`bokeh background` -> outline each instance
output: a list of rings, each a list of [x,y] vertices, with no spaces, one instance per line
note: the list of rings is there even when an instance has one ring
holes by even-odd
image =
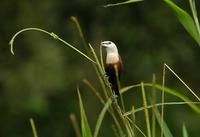
[[[49,36],[36,32],[27,32],[20,35],[16,40],[14,44],[15,56],[11,55],[8,43],[13,35],[21,29],[28,27],[38,27],[57,34],[64,39],[79,49],[85,51],[77,30],[75,25],[70,19],[71,16],[76,16],[80,23],[87,41],[92,45],[98,53],[101,40],[110,40],[115,42],[124,61],[124,70],[121,82],[122,86],[136,84],[142,81],[151,82],[153,73],[157,75],[157,82],[161,84],[163,64],[165,62],[177,72],[182,79],[199,95],[200,67],[200,48],[188,34],[181,25],[171,10],[161,0],[147,1],[127,5],[108,8],[102,6],[109,3],[120,2],[115,0],[41,0],[1,0],[0,3],[0,137],[23,137],[32,136],[32,132],[29,120],[30,117],[34,118],[38,131],[39,136],[44,137],[71,137],[76,136],[69,118],[70,113],[73,112],[79,117],[79,109],[76,88],[79,85],[90,124],[93,130],[98,114],[102,107],[97,99],[82,82],[83,79],[87,79],[93,83],[95,87],[99,88],[99,84],[91,63],[73,50],[54,40]],[[186,106],[172,106],[166,108],[167,122],[175,136],[181,136],[181,128],[184,121],[191,137],[199,136],[199,129],[200,119],[191,109]],[[184,86],[167,70],[166,82],[166,86],[178,90],[192,98]],[[131,91],[125,95],[127,106],[134,103],[141,107],[141,94],[139,89]],[[100,135],[105,136],[114,136],[111,132],[111,124],[110,117],[106,115]],[[178,5],[189,11],[189,6],[188,1],[177,1]],[[168,95],[166,100],[173,101],[178,99]],[[142,125],[140,118],[138,114],[138,124]],[[198,12],[200,11],[199,6],[197,3]]]

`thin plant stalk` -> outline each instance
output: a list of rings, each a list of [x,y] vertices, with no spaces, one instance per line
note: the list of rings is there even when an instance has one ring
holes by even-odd
[[[156,90],[155,86],[156,82],[156,78],[155,74],[153,74],[152,83],[152,102],[153,106],[152,115],[152,137],[156,137],[156,119],[154,111],[155,112],[154,110],[156,109]]]
[[[121,119],[123,123],[126,130],[127,135],[128,137],[132,137],[132,134],[130,130],[131,130],[127,122],[129,121],[125,118],[127,117],[124,117],[121,109],[117,103],[115,103],[115,108],[117,111],[119,115],[119,116]]]
[[[93,86],[88,80],[84,79],[83,81],[91,90],[97,97],[103,105],[105,105],[105,101],[104,100],[99,93],[99,91],[96,91],[98,90],[93,87]]]
[[[190,87],[177,75],[167,64],[164,64],[164,65],[167,69],[171,71],[172,75],[173,73],[175,77],[188,89],[198,100],[199,102],[200,100],[200,99]]]
[[[34,137],[38,137],[38,136],[35,124],[33,118],[30,118],[30,122],[32,129],[33,135]]]
[[[81,134],[78,122],[77,121],[76,115],[73,113],[70,114],[70,119],[72,123],[76,136],[77,137],[81,137]]]
[[[141,133],[144,137],[148,137],[147,136],[141,129],[142,128],[139,128],[136,124],[136,122],[134,125],[136,130],[140,131],[138,132]],[[125,116],[128,121],[132,124],[133,124],[133,122],[128,116],[127,114],[126,116],[127,111],[123,116]],[[133,111],[131,111],[130,115],[132,115]],[[143,110],[144,110],[144,109],[143,108]],[[135,111],[134,110],[134,112],[135,112]],[[132,131],[132,128],[131,129]],[[133,133],[134,133],[134,132],[133,131]]]
[[[115,73],[117,80],[117,85],[120,93],[120,91],[121,87],[119,79],[118,70],[117,66],[115,65],[114,64]],[[125,107],[123,97],[123,95],[119,93],[120,99],[121,104],[123,112],[125,112]]]
[[[163,71],[162,84],[162,89],[161,100],[162,104],[164,104],[165,94],[164,90],[165,86],[165,75],[166,71],[165,64],[163,66]],[[162,105],[161,108],[161,135],[159,136],[163,137],[163,127],[164,113],[164,105]]]
[[[134,136],[132,137],[136,137],[136,129],[135,124],[136,124],[135,111],[134,106],[132,106],[132,116],[131,114],[132,118],[132,128],[133,134]]]
[[[42,32],[51,36],[55,39],[63,43],[77,52],[86,58],[90,61],[96,64],[96,62],[89,57],[78,49],[73,46],[59,37],[59,36],[52,32],[51,33],[45,30],[38,28],[25,28],[27,29],[23,29],[17,32],[12,38],[9,43],[10,45],[10,50],[13,55],[14,55],[14,52],[13,47],[15,38],[20,34],[26,31],[37,31]]]
[[[135,128],[145,137],[147,137],[143,131],[136,125],[135,124]]]
[[[83,44],[86,50],[88,51],[89,49],[86,41],[82,30],[78,20],[77,17],[73,16],[71,16],[71,19],[75,24],[78,31]]]
[[[107,101],[104,106],[101,112],[98,117],[96,124],[96,127],[95,128],[93,137],[97,137],[101,126],[102,122],[104,118],[105,114],[109,108],[112,103],[112,100],[110,99],[108,100]]]
[[[143,104],[144,108],[145,118],[146,122],[147,130],[148,137],[151,137],[151,130],[150,126],[149,113],[147,107],[147,103],[145,91],[143,82],[142,81],[141,86],[143,100]]]
[[[161,107],[163,105],[167,106],[174,105],[182,105],[195,104],[200,105],[200,102],[166,102],[164,103],[156,103],[155,105],[156,109],[157,107]],[[145,107],[142,107],[135,109],[134,112],[137,113],[145,110]],[[127,116],[132,115],[133,111],[134,110],[129,110],[131,111],[126,111],[128,112],[124,113],[124,116]],[[154,105],[148,105],[147,108],[148,109],[152,108],[153,110]]]
[[[121,137],[118,133],[117,129],[116,129],[115,125],[112,125],[112,128],[114,132],[114,135],[117,137]]]

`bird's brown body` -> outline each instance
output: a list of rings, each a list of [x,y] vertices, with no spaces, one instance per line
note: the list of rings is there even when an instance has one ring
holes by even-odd
[[[123,64],[121,59],[119,56],[119,61],[115,63],[110,64],[112,63],[107,64],[106,62],[105,68],[106,74],[109,78],[109,81],[111,85],[112,90],[115,94],[119,96],[120,95],[119,90],[118,84],[117,81],[116,71],[118,71],[117,74],[118,74],[118,78],[120,78],[122,69],[123,68]],[[115,67],[116,65],[117,69]]]

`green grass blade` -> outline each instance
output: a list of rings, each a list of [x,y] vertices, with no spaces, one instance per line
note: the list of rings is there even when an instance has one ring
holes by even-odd
[[[113,132],[115,137],[121,137],[118,133],[117,129],[116,129],[115,125],[112,125]]]
[[[179,7],[173,2],[170,0],[164,0],[164,1],[173,11],[176,15],[180,22],[184,27],[187,31],[194,39],[198,44],[200,47],[200,37],[198,33],[197,29],[195,25],[195,23],[192,17],[184,10]]]
[[[74,22],[77,29],[80,37],[83,45],[86,51],[87,51],[87,55],[90,56],[91,54],[90,49],[89,51],[89,46],[87,42],[82,29],[77,17],[73,16],[71,16],[71,20]],[[96,67],[94,63],[93,66],[95,69],[96,72]]]
[[[192,102],[189,98],[179,93],[182,93],[178,91],[175,91],[175,90],[165,87],[164,86],[164,91],[167,93],[175,96],[186,102]],[[200,114],[200,108],[198,107],[194,104],[188,104],[194,111]],[[162,86],[161,85],[157,85],[156,83],[155,87],[160,90],[162,90]],[[152,84],[146,84],[146,86],[152,86]]]
[[[106,88],[106,86],[104,78],[100,76],[100,75],[99,72],[97,72],[99,75],[98,75],[101,85],[103,89],[104,94],[107,100],[109,98],[108,95]],[[105,72],[104,63],[103,57],[103,53],[102,46],[100,46],[100,64],[102,68],[103,72]],[[105,75],[104,77],[106,77],[106,72]]]
[[[112,103],[112,101],[113,100],[109,99],[108,100],[104,106],[97,120],[97,121],[94,133],[94,137],[97,137],[101,126],[102,122],[107,111]]]
[[[100,92],[96,89],[95,88],[87,79],[84,79],[83,81],[91,90],[94,94],[95,96],[96,94],[96,96],[103,105],[105,104],[105,102],[101,95],[100,96]]]
[[[76,115],[73,113],[70,114],[70,119],[72,123],[76,136],[77,137],[81,137],[81,134],[78,122],[77,121]]]
[[[164,88],[164,92],[165,92],[172,95],[177,97],[186,102],[192,102],[189,98],[181,94],[181,92],[179,91],[174,90],[165,86]],[[141,84],[136,84],[134,85],[128,86],[121,89],[121,92],[122,94],[133,88],[137,88],[141,87]],[[200,114],[200,107],[197,106],[197,105],[189,103],[188,106],[192,109],[197,113]],[[156,84],[155,83],[154,87],[159,90],[155,90],[158,91],[162,91],[162,87],[163,89],[162,85]],[[154,85],[151,83],[144,83],[144,86],[147,87],[151,87]]]
[[[115,108],[117,113],[118,113],[119,117],[121,120],[123,125],[126,130],[126,133],[127,137],[132,137],[133,136],[132,133],[129,121],[128,122],[129,119],[125,116],[123,115],[124,113],[122,109],[120,107],[117,102],[115,103],[113,103],[113,104]]]
[[[136,126],[135,128],[136,122],[135,109],[133,105],[132,108],[132,115],[131,113],[132,119],[132,129],[134,136],[135,137],[136,137]]]
[[[119,91],[121,88],[120,81],[119,80],[118,69],[117,65],[114,65],[115,73],[117,80],[117,84]],[[121,106],[122,107],[122,111],[125,112],[125,107],[123,97],[123,95],[119,94]]]
[[[197,13],[196,7],[195,0],[189,0],[190,7],[193,15],[193,20],[194,18],[195,24],[199,35],[200,37],[200,26]]]
[[[129,0],[127,1],[113,4],[108,4],[103,7],[109,7],[123,5],[128,4],[136,2],[140,2],[144,0]]]
[[[163,127],[162,131],[163,129],[163,133],[165,137],[173,137],[173,136],[166,123],[163,119],[163,121],[160,119],[162,119],[160,114],[158,110],[156,108],[155,112],[156,118],[158,122],[158,124],[159,124],[162,129]]]
[[[77,88],[79,100],[80,110],[81,119],[81,123],[82,137],[92,137],[92,133],[90,128],[89,125],[85,112],[83,105],[82,99],[80,93],[79,88]]]
[[[156,119],[154,111],[156,108],[156,90],[155,86],[156,82],[156,76],[157,75],[153,74],[152,83],[152,105],[153,107],[151,113],[152,111],[152,137],[156,137]]]
[[[120,89],[120,94],[122,94],[132,89],[137,87],[141,87],[141,84],[135,84],[133,85],[127,86]]]
[[[161,100],[162,104],[161,109],[161,125],[162,125],[161,128],[161,134],[160,132],[161,137],[163,137],[163,127],[162,126],[163,126],[164,112],[164,105],[163,105],[165,101],[165,94],[164,90],[165,86],[165,78],[166,74],[165,76],[166,72],[166,67],[164,62],[163,69],[162,83],[162,87]]]
[[[191,104],[195,104],[200,105],[200,102],[167,102],[163,103],[157,103],[153,105],[148,105],[146,108],[148,109],[152,108],[154,111],[154,107],[159,107],[163,105],[167,106],[172,105],[184,105],[188,104],[186,105]],[[141,107],[134,110],[135,113],[143,111],[145,109],[145,107]],[[133,110],[129,111],[128,111],[123,115],[126,116],[131,115],[133,112]]]
[[[105,71],[103,58],[103,53],[102,46],[100,46],[100,63],[102,67],[103,71]]]
[[[182,131],[183,137],[189,137],[188,134],[185,124],[183,124]]]
[[[71,20],[74,22],[79,33],[79,35],[86,50],[88,51],[88,46],[86,41],[82,30],[78,20],[77,17],[73,16],[71,16]]]
[[[142,128],[139,128],[136,124],[135,127],[142,135],[142,136],[147,137],[145,133],[140,129]]]
[[[34,137],[38,137],[37,131],[35,125],[34,121],[31,117],[30,120],[30,122],[32,129]]]
[[[141,84],[142,95],[143,99],[143,103],[145,116],[146,123],[147,129],[148,137],[151,137],[151,132],[150,123],[149,116],[149,112],[147,108],[147,101],[145,91],[143,81]]]

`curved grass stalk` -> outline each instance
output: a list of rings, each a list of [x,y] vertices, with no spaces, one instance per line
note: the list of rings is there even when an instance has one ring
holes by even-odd
[[[190,99],[185,96],[181,94],[180,93],[180,92],[174,90],[166,87],[164,87],[164,92],[165,92],[172,95],[177,97],[186,102],[192,102]],[[121,91],[121,95],[122,94],[133,88],[137,88],[141,87],[141,84],[135,84],[137,85],[132,85],[121,89],[120,93]],[[148,83],[144,83],[144,87],[153,87],[154,85],[154,88],[159,89],[161,92],[163,87],[161,86],[163,85]],[[199,114],[200,114],[200,108],[198,107],[194,104],[189,104],[187,105],[193,109],[193,110]],[[157,93],[157,90],[156,91]]]
[[[51,33],[45,30],[38,28],[27,28],[23,29],[17,32],[11,39],[9,43],[10,47],[10,50],[13,55],[14,55],[14,51],[13,47],[14,45],[14,41],[18,35],[26,31],[37,31],[42,32],[51,36],[55,39],[63,43],[77,52],[86,58],[93,63],[97,64],[96,63],[96,62],[85,54],[78,49],[73,46],[64,40],[62,39],[57,35],[52,32]]]
[[[200,102],[166,102],[164,103],[159,103],[155,104],[156,107],[159,107],[163,105],[165,106],[174,105],[179,105],[194,104],[199,104],[200,106]],[[147,107],[141,107],[134,110],[134,114],[135,113],[140,112],[146,109],[146,108],[149,109],[154,107],[154,105],[148,105]],[[132,115],[133,111],[133,110],[127,112],[123,115],[126,116]]]

